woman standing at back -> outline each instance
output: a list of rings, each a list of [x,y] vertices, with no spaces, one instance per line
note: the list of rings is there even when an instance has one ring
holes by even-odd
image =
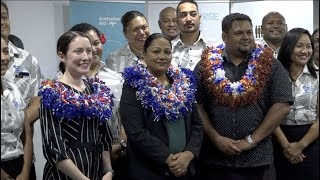
[[[137,11],[129,11],[124,14],[121,19],[121,22],[123,26],[123,33],[128,42],[125,46],[111,53],[108,57],[106,61],[107,67],[117,72],[122,72],[124,68],[130,65],[137,64],[138,60],[143,58],[143,47],[146,39],[150,34],[149,26],[145,16],[141,12]]]

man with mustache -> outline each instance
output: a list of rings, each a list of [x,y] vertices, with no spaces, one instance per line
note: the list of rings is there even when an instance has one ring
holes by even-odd
[[[289,106],[293,100],[291,93],[291,86],[288,74],[278,60],[273,57],[273,52],[269,47],[261,49],[255,42],[253,34],[252,21],[248,15],[237,13],[233,13],[223,18],[222,23],[222,38],[224,43],[216,47],[208,48],[203,51],[202,58],[195,68],[194,72],[197,82],[197,98],[198,108],[203,121],[205,134],[200,155],[201,166],[199,170],[200,177],[197,179],[206,180],[231,180],[235,179],[240,180],[263,180],[273,159],[271,135],[276,127],[279,125],[289,111]]]
[[[177,39],[172,40],[173,52],[173,58],[171,64],[176,66],[180,66],[183,68],[188,68],[192,70],[195,68],[196,64],[200,61],[203,48],[206,48],[206,42],[204,38],[199,29],[200,25],[200,20],[201,16],[199,12],[197,3],[193,0],[181,0],[177,7],[177,23],[180,30],[180,34]]]
[[[274,52],[273,56],[277,59],[278,52],[281,45],[283,39],[287,31],[287,25],[284,16],[282,15],[278,12],[270,12],[264,16],[262,20],[261,33],[262,31],[263,38],[260,43],[264,46],[267,46],[271,48]]]

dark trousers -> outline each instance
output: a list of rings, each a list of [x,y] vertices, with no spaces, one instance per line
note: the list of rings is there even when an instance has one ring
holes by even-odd
[[[15,179],[21,173],[23,166],[23,161],[24,163],[23,156],[19,156],[18,158],[12,160],[6,161],[1,162],[1,168],[11,177]],[[34,163],[32,163],[32,164],[29,177],[30,180],[36,180],[36,176]]]
[[[129,179],[128,174],[128,155],[124,155],[120,157],[119,157],[116,159],[112,159],[112,167],[114,171],[115,174],[114,175],[113,180],[127,180]]]
[[[202,169],[199,173],[198,179],[205,180],[263,180],[264,175],[266,171],[268,168],[268,166],[262,166],[262,167],[243,168],[239,168],[219,167],[205,169]]]
[[[319,180],[319,138],[313,142],[301,152],[307,157],[301,163],[295,164],[290,163],[288,159],[283,155],[283,149],[277,141],[274,141],[274,148],[275,164],[276,170],[277,180],[287,179],[304,180]],[[281,125],[280,127],[286,136],[289,142],[298,142],[307,132],[311,126],[312,125],[287,126]]]

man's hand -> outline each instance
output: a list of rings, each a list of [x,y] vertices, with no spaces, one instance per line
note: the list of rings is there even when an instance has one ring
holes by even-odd
[[[235,140],[227,137],[221,136],[214,138],[214,145],[222,152],[228,155],[239,155],[242,151],[236,144],[241,140]],[[213,141],[212,139],[211,141]]]
[[[239,140],[239,141],[235,143],[236,146],[243,151],[246,151],[251,149],[255,146],[252,146],[252,145],[248,143],[246,139],[241,139],[243,140]]]

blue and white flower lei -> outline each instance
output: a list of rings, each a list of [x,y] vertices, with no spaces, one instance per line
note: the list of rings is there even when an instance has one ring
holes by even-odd
[[[112,109],[114,105],[113,100],[114,96],[104,82],[95,77],[91,79],[85,79],[86,82],[91,85],[91,88],[93,92],[92,94],[80,94],[76,92],[71,90],[63,85],[63,83],[57,80],[53,80],[43,81],[40,86],[38,95],[42,97],[42,103],[45,109],[51,109],[54,116],[59,120],[79,120],[84,118],[89,119],[99,119],[102,123],[109,119],[112,115]]]
[[[167,118],[170,122],[175,122],[178,118],[188,114],[188,113],[192,112],[192,105],[196,102],[195,97],[196,88],[195,85],[195,79],[191,70],[187,69],[170,66],[167,71],[167,76],[173,78],[173,83],[170,89],[166,90],[165,86],[158,82],[156,77],[149,73],[145,65],[139,63],[136,65],[130,66],[124,69],[123,76],[125,80],[125,85],[131,86],[137,90],[136,95],[138,100],[140,100],[143,108],[152,110],[154,114],[156,122],[162,118]]]
[[[225,82],[224,92],[231,95],[236,96],[246,92],[246,87],[250,86],[250,84],[255,84],[257,81],[254,72],[256,68],[256,62],[259,58],[260,54],[261,56],[262,51],[261,49],[257,47],[252,50],[248,59],[249,60],[248,67],[245,73],[240,81],[232,82],[231,83],[225,75],[225,69],[224,71],[223,64],[224,60],[222,56],[222,52],[225,48],[224,44],[222,44],[211,50],[209,58],[210,59],[212,64],[213,78],[213,83],[218,84]]]

